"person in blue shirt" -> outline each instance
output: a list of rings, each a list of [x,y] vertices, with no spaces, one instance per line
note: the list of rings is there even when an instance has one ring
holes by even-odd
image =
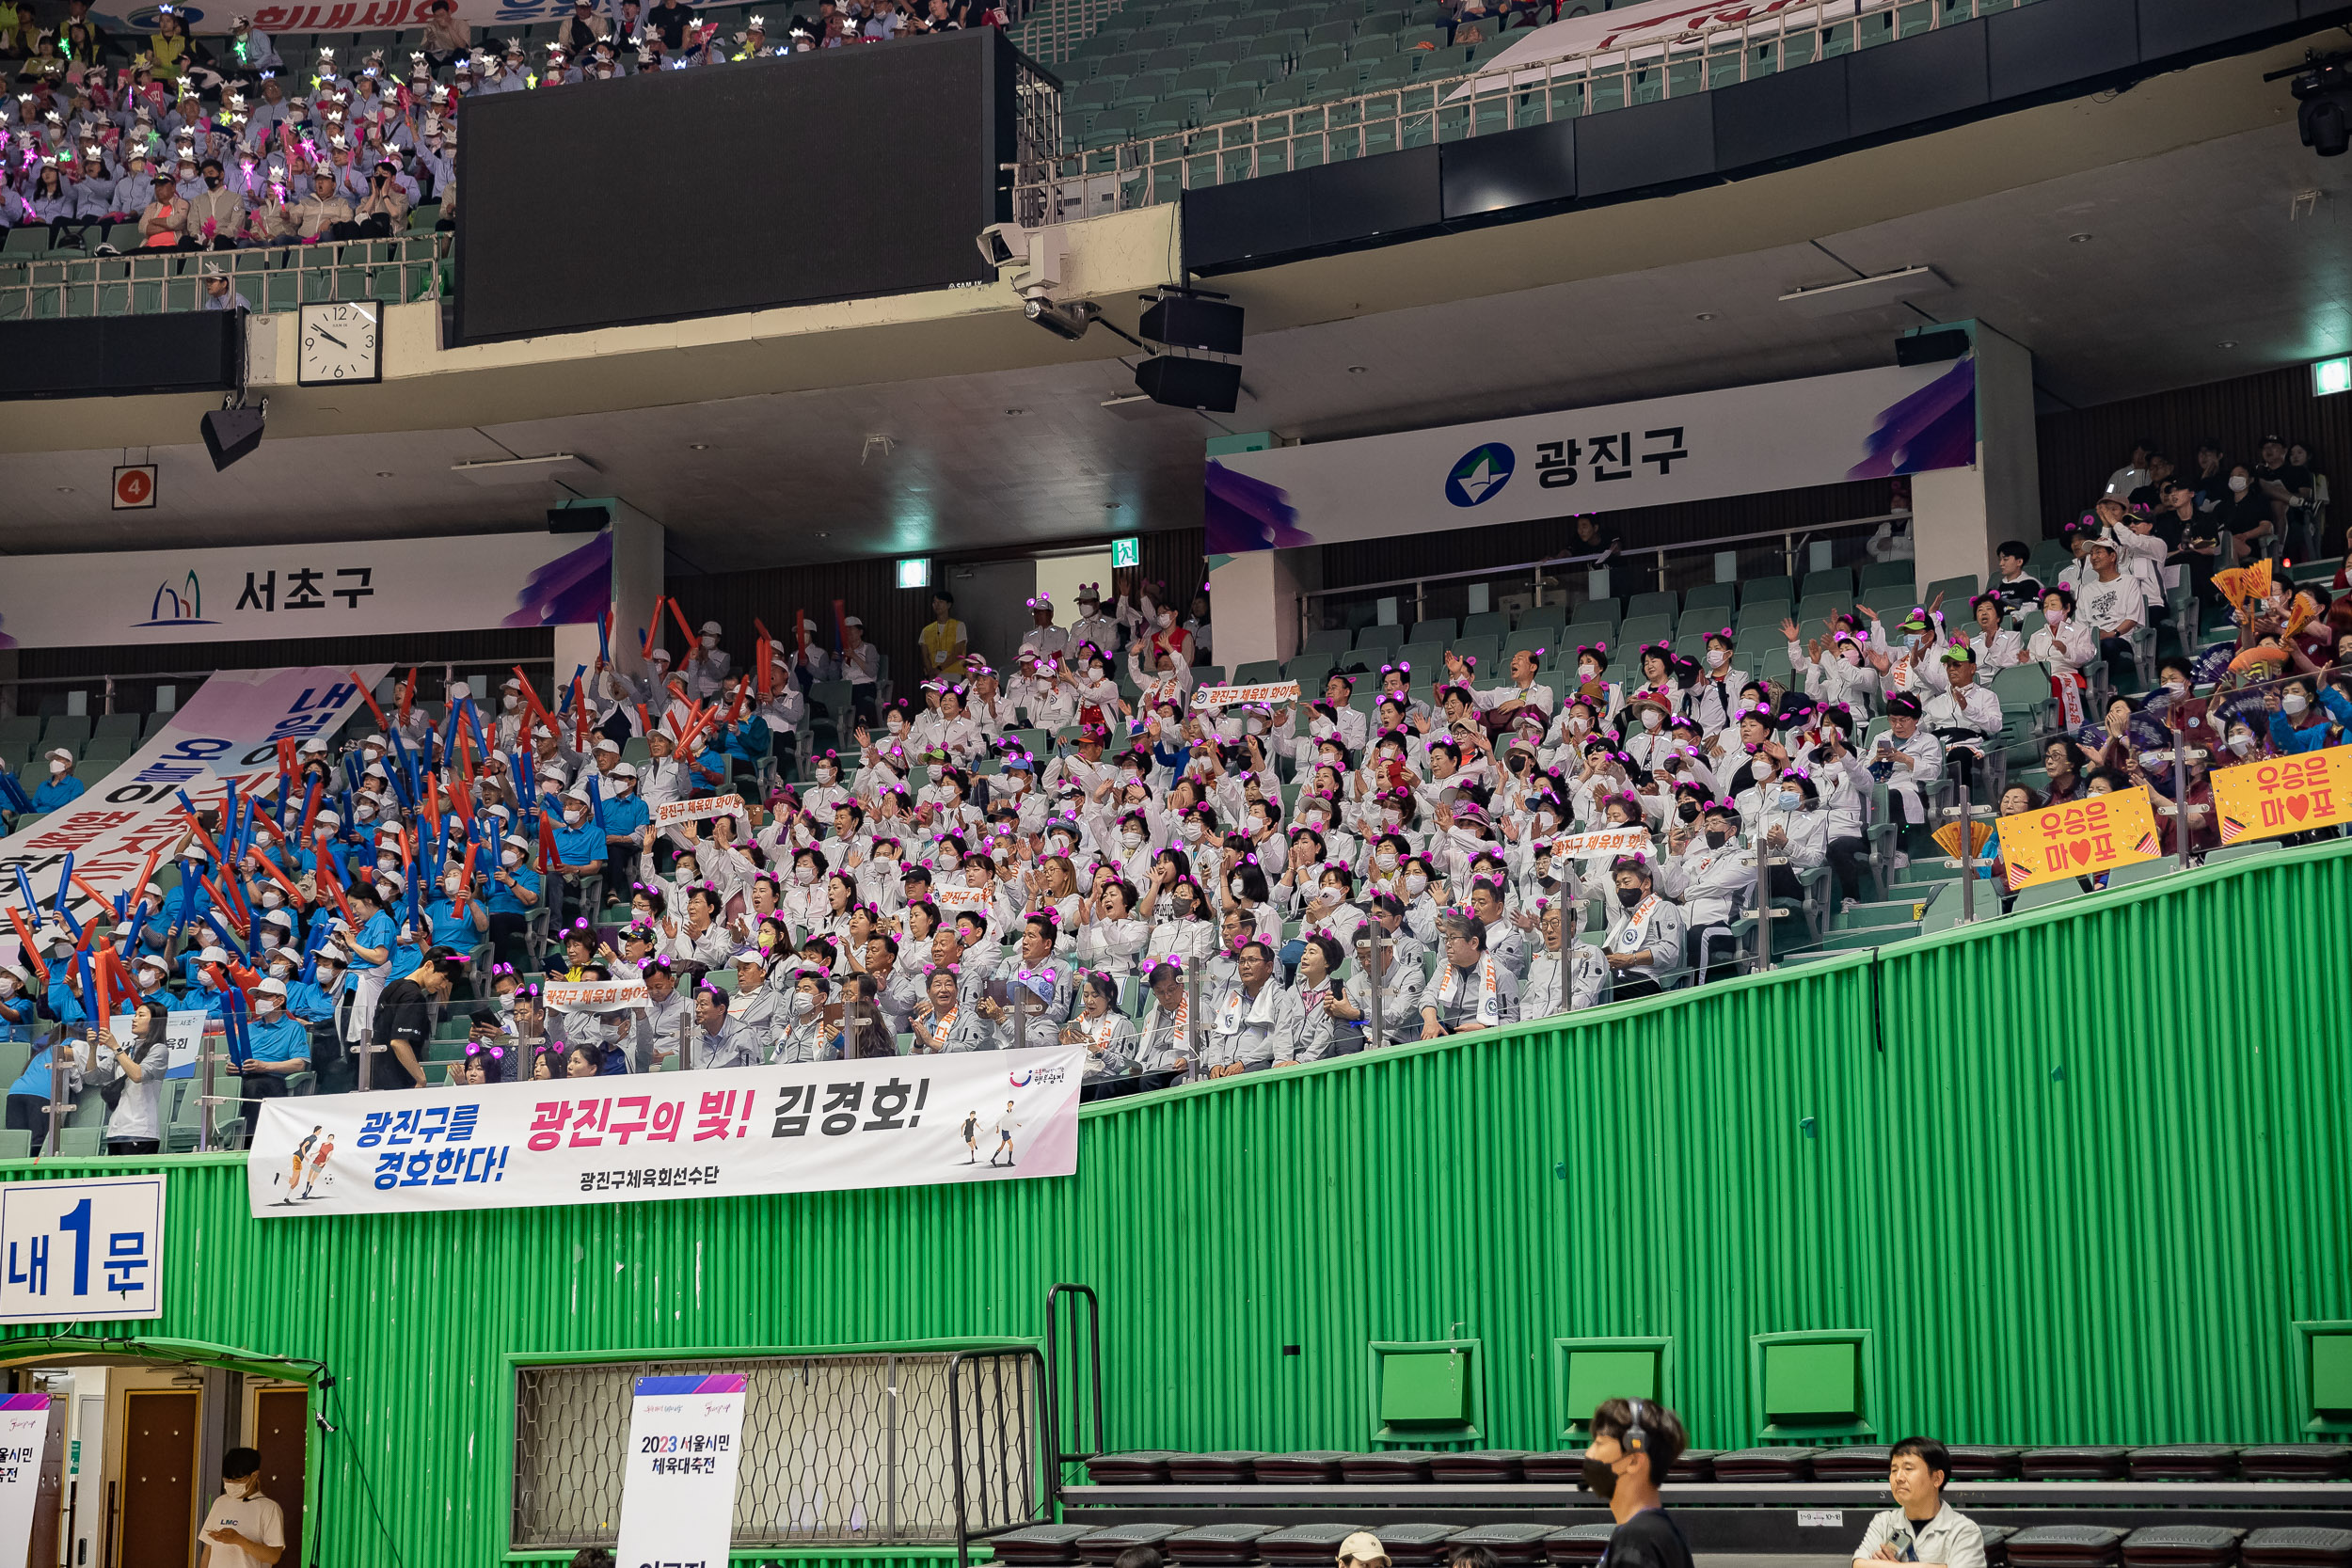
[[[602,820],[607,841],[607,861],[617,868],[628,870],[637,867],[641,838],[651,821],[650,809],[638,795],[638,770],[632,764],[619,763],[602,779],[598,786],[604,794]]]
[[[47,1134],[49,1103],[53,1087],[51,1073],[54,1047],[47,1045],[35,1052],[21,1076],[8,1086],[5,1124],[9,1131],[24,1131],[32,1134],[33,1146],[38,1151]],[[77,1059],[69,1042],[64,1061],[68,1067],[66,1091],[69,1096],[78,1091],[79,1078]]]
[[[242,1113],[248,1141],[258,1122],[259,1101],[286,1096],[288,1076],[310,1070],[310,1030],[288,1013],[290,989],[281,979],[263,978],[252,990],[250,1017],[246,1031],[249,1054],[242,1066],[243,1094]]]
[[[2275,687],[2265,694],[2265,706],[2270,710],[2269,732],[2273,748],[2280,753],[2297,753],[2328,747],[2331,732],[2338,726],[2352,725],[2352,700],[2332,685],[2323,684],[2318,694],[2321,707],[2334,721],[2334,725],[2323,721],[2310,721],[2311,693],[2306,684],[2300,680],[2288,683],[2283,689]]]
[[[80,977],[77,967],[56,957],[53,952],[46,999],[49,1014],[59,1022],[71,1025],[87,1024],[87,1016],[81,1000]]]
[[[398,930],[393,919],[384,911],[383,897],[371,881],[356,883],[346,895],[358,927],[348,939],[354,998],[348,1031],[349,1037],[356,1042],[364,1039],[372,1026],[376,1001],[390,977]]]
[[[686,763],[681,781],[690,798],[698,797],[723,789],[727,780],[732,760],[716,738],[705,737],[697,742],[698,755]]]
[[[59,748],[48,752],[46,756],[48,778],[32,796],[32,809],[38,813],[55,812],[83,796],[86,786],[71,772],[76,759],[71,750]]]
[[[773,744],[772,733],[765,721],[756,712],[749,712],[725,727],[723,734],[724,748],[728,754],[745,767],[738,769],[756,775],[760,765],[771,754]]]
[[[552,828],[561,881],[557,893],[556,919],[560,923],[569,920],[580,906],[582,883],[602,874],[606,865],[606,837],[592,818],[592,805],[583,786],[575,788],[562,798],[563,820]]]
[[[118,1014],[124,1016],[132,1014],[140,1001],[151,998],[162,1001],[168,1011],[181,1009],[181,1001],[168,986],[170,972],[169,960],[159,953],[142,954],[135,961],[133,973],[138,994],[123,998],[118,1007]]]
[[[39,1004],[29,989],[24,975],[14,968],[0,968],[0,1037],[28,1040],[33,1024],[39,1022]]]
[[[420,911],[428,928],[430,946],[450,948],[461,953],[469,953],[490,930],[490,919],[485,898],[478,895],[469,896],[464,913],[459,915],[454,905],[463,879],[459,869],[446,870],[435,896]]]
[[[477,872],[477,890],[485,892],[490,938],[500,957],[511,962],[517,959],[509,957],[526,941],[531,911],[538,905],[541,884],[539,874],[529,865],[530,841],[519,833],[509,833],[500,841],[497,865],[485,878]]]

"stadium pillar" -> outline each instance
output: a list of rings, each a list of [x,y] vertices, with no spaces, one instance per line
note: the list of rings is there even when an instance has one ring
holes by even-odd
[[[666,534],[664,526],[618,498],[594,498],[573,503],[609,507],[612,515],[612,584],[615,631],[612,640],[614,660],[628,673],[642,673],[646,667],[640,654],[644,630],[665,586],[663,572]],[[553,655],[558,680],[568,681],[572,671],[582,664],[593,667],[599,651],[598,626],[590,624],[556,627]],[[726,628],[728,645],[741,647],[737,668],[744,668],[755,633],[749,626]],[[634,627],[633,634],[623,636],[623,629]]]
[[[2042,538],[2032,356],[2030,351],[1982,324],[1961,323],[1971,334],[1976,353],[1977,461],[1974,466],[1912,475],[1913,526],[1917,586],[1953,576],[1973,575],[1983,580],[1994,571],[1994,550],[2006,538],[2036,542]],[[1966,621],[1966,606],[1944,606],[1947,618]]]
[[[1213,560],[1210,575],[1215,661],[1230,672],[1246,663],[1288,659],[1297,653],[1300,641],[1300,607],[1303,595],[1320,587],[1320,548],[1309,546],[1290,549],[1257,550]]]

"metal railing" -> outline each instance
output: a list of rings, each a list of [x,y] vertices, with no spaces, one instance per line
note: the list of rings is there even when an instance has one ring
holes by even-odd
[[[1025,55],[1049,65],[1067,61],[1077,47],[1094,35],[1109,18],[1123,11],[1124,0],[1049,0],[1032,8],[1025,19],[1010,30],[1010,37]]]
[[[202,272],[207,263],[222,268],[257,314],[291,311],[304,304],[359,299],[402,303],[439,298],[453,233],[429,231],[393,237],[219,251],[127,251],[121,255],[0,259],[0,321],[177,313],[200,309],[204,301]]]
[[[38,702],[29,709],[22,694],[29,689],[59,689],[83,694],[86,700],[79,715],[70,711],[43,717],[103,716],[121,711],[150,712],[153,708],[119,708],[119,703],[129,695],[125,688],[141,690],[151,703],[155,685],[207,681],[217,670],[144,672],[63,676],[14,677],[0,679],[0,719],[26,716],[38,711]],[[440,683],[419,700],[437,704],[459,672],[484,671],[497,673],[501,678],[518,665],[529,672],[553,671],[552,659],[544,656],[519,658],[416,661],[416,669],[437,669],[442,673]],[[427,689],[421,675],[421,693]]]
[[[1301,592],[1299,603],[1301,642],[1315,631],[1356,623],[1342,607],[1367,599],[1396,598],[1397,621],[1407,623],[1459,616],[1467,611],[1451,601],[1480,582],[1489,587],[1489,605],[1501,609],[1499,585],[1514,595],[1524,587],[1530,609],[1558,602],[1574,607],[1589,601],[1593,571],[1609,570],[1611,595],[1681,589],[1720,580],[1717,558],[1729,553],[1737,558],[1736,580],[1778,574],[1801,579],[1807,571],[1854,564],[1871,534],[1883,525],[1910,523],[1910,512],[1896,512],[1796,529],[1769,530],[1697,541],[1568,553],[1532,562],[1343,585]]]
[[[1519,69],[1490,81],[1476,78],[1502,50],[1489,45],[1483,60],[1467,59],[1433,82],[1425,72],[1460,45],[1437,48],[1412,80],[1198,126],[1162,126],[1068,152],[1055,160],[1044,189],[1026,200],[1059,221],[1170,201],[1188,189],[1565,119],[1712,90],[2035,3],[2039,0],[1805,0],[1774,15],[1616,45]],[[1514,30],[1494,40],[1499,46],[1541,34]]]
[[[516,1368],[511,1550],[564,1551],[615,1543],[633,1387],[638,1376],[741,1371],[748,1380],[732,1538],[739,1548],[826,1544],[855,1547],[916,1543],[964,1544],[1032,1520],[1038,1502],[1038,1350],[1029,1345],[977,1345],[952,1351],[885,1351],[537,1365]]]

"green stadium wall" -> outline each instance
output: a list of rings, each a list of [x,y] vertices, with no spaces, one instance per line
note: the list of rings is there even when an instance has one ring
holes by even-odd
[[[1372,1444],[1369,1343],[1473,1339],[1488,1445],[1549,1449],[1578,1413],[1558,1408],[1552,1340],[1570,1337],[1672,1337],[1672,1400],[1701,1447],[1758,1441],[1751,1336],[1803,1330],[1867,1330],[1867,1418],[1883,1440],[1919,1429],[1959,1443],[2293,1441],[2306,1429],[2296,1322],[2352,1319],[2345,1212],[2352,1037],[2341,993],[2352,942],[2352,841],[2238,860],[1939,937],[1549,1023],[1087,1107],[1075,1178],[803,1196],[255,1222],[235,1156],[53,1164],[46,1175],[171,1172],[163,1321],[72,1325],[73,1334],[172,1338],[326,1362],[334,1434],[312,1438],[326,1560],[369,1562],[473,1568],[504,1557],[511,1498],[511,1356],[1041,1336],[1049,1286],[1079,1281],[1100,1293],[1109,1444],[1116,1448],[1364,1449]],[[936,1560],[920,1550],[817,1557],[892,1568]]]

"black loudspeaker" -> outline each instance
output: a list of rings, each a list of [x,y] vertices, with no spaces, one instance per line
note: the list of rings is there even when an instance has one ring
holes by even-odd
[[[1227,303],[1179,295],[1161,297],[1142,313],[1138,334],[1149,341],[1174,346],[1238,356],[1243,352],[1244,309]]]
[[[222,470],[257,450],[262,436],[264,420],[260,408],[238,408],[213,412],[202,416],[201,435],[216,471]]]
[[[1204,359],[1159,356],[1143,360],[1136,369],[1136,383],[1153,402],[1173,406],[1220,412],[1234,412],[1242,370],[1238,364]]]
[[[1956,360],[1971,351],[1972,342],[1966,331],[1959,328],[1919,333],[1899,338],[1896,341],[1897,365],[1905,367]]]
[[[553,534],[592,533],[601,531],[612,520],[610,507],[589,506],[549,508],[546,513],[548,531]]]

